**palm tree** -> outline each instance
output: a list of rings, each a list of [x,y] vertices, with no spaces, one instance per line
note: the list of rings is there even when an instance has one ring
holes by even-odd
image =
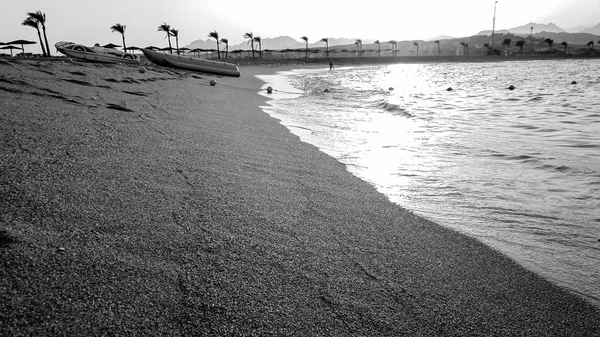
[[[507,38],[506,40],[505,38],[502,44],[502,45],[506,45],[506,50],[507,48],[506,54],[509,55],[509,51],[510,45],[512,41],[512,40]]]
[[[326,45],[326,56],[329,57],[328,46],[328,38],[323,38],[318,42],[324,42]]]
[[[247,39],[248,39],[248,44],[252,45],[251,46],[252,52],[252,56],[254,59],[254,37],[252,32],[248,32],[250,33],[246,33],[242,36]]]
[[[258,43],[259,49],[259,58],[262,58],[262,41],[260,36],[255,36],[253,40],[257,43]]]
[[[386,43],[389,43],[392,47],[392,52],[393,56],[396,56],[397,46],[397,42],[393,40],[391,40]]]
[[[360,39],[356,39],[355,43],[353,43],[357,46],[357,50],[358,56],[361,56],[362,50],[362,40]]]
[[[28,26],[36,29],[37,31],[38,37],[41,45],[43,56],[48,56],[41,35],[39,27],[39,22],[32,18],[33,17],[27,17],[22,23],[23,26]]]
[[[555,41],[551,40],[553,39],[547,38],[543,41],[548,44],[550,49],[552,50],[553,42]]]
[[[162,25],[158,26],[158,31],[162,31],[166,33],[167,35],[169,46],[169,51],[171,55],[172,53],[172,47],[171,43],[170,38],[172,35],[171,28],[169,24],[163,23]]]
[[[585,45],[589,48],[594,49],[594,41],[590,41]]]
[[[170,32],[172,33],[170,34],[176,38],[176,44],[177,54],[180,55],[180,52],[178,44],[178,35],[179,31],[177,29],[171,28]]]
[[[464,42],[459,43],[461,44],[462,47],[463,45],[463,53],[464,55],[468,55],[468,43]]]
[[[482,46],[485,47],[487,50],[487,55],[490,55],[491,53],[491,48],[490,43],[486,43]]]
[[[119,23],[117,23],[110,27],[112,32],[117,32],[121,34],[122,35],[123,47],[123,48],[126,52],[127,50],[125,42],[125,36],[126,26]]]
[[[375,44],[379,45],[378,46],[378,55],[380,58],[381,54],[380,56],[381,49],[380,42],[379,40],[375,40],[374,43]]]
[[[419,54],[419,44],[417,42],[413,42],[413,46],[416,46],[417,47],[417,51],[416,56],[420,55]]]
[[[45,24],[46,20],[46,14],[42,12],[38,10],[39,11],[33,12],[31,12],[27,13],[28,16],[39,23],[42,27],[42,29],[46,46],[46,49],[48,56],[52,56],[51,55],[50,49],[46,33],[46,28]]]
[[[225,57],[227,60],[228,56],[228,39],[226,38],[221,38],[220,41],[221,43],[225,44],[226,48],[226,57]]]
[[[308,37],[304,36],[303,37],[302,35],[301,40],[305,41],[306,59],[307,57],[308,59]]]
[[[434,43],[437,44],[438,50],[438,56],[441,56],[440,49],[440,42],[439,40],[435,40]]]
[[[520,53],[523,54],[523,49],[526,42],[525,40],[520,40],[516,42],[515,45],[520,48]]]
[[[212,32],[210,32],[208,36],[210,38],[214,38],[216,40],[217,50],[218,58],[220,59],[219,41],[219,36],[218,32],[214,31]]]
[[[564,46],[565,50],[564,53],[567,54],[567,50],[568,44],[567,42],[562,42],[561,45]]]

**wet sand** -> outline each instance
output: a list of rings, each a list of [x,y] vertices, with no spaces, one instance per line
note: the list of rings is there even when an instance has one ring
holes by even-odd
[[[252,76],[284,69],[269,67],[242,67],[242,78],[223,78],[149,66],[143,74],[134,66],[69,63],[62,60],[0,60],[0,276],[0,324],[4,335],[109,335],[314,336],[510,336],[600,336],[600,310],[528,271],[479,242],[416,216],[389,201],[371,186],[348,173],[344,166],[294,135],[258,108],[266,99],[256,93],[263,84]]]

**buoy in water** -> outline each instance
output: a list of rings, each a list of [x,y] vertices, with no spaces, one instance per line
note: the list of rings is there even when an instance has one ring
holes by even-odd
[[[572,81],[571,84],[573,84],[573,85],[578,83],[576,81]]]
[[[395,89],[393,87],[388,87],[390,88],[387,90],[392,91]]]
[[[212,86],[215,86],[216,84],[216,82],[213,78],[210,82],[211,87]]]
[[[328,88],[324,89],[325,94],[326,93],[329,93],[331,91],[329,90],[331,89]]]
[[[267,93],[271,94],[273,90],[274,89],[270,86],[268,86],[266,90],[267,90]]]
[[[453,89],[452,87],[449,87],[445,90],[450,91],[454,90]]]
[[[511,85],[507,88],[512,91],[513,90],[516,88],[512,85]]]

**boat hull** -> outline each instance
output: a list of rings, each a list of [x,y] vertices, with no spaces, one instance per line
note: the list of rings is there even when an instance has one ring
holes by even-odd
[[[102,48],[88,47],[68,42],[59,42],[55,44],[56,49],[63,54],[70,57],[87,61],[106,63],[118,63],[139,64],[139,56],[136,56],[118,51],[113,51],[106,48]]]
[[[141,49],[144,54],[149,60],[158,65],[193,71],[227,76],[238,77],[240,76],[240,72],[237,66],[234,64],[189,57],[190,56],[181,56],[161,53],[146,49]]]

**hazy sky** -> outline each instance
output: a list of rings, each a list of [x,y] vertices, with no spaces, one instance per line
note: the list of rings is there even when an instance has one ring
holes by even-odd
[[[50,44],[63,40],[91,45],[97,42],[102,44],[111,43],[121,44],[121,34],[111,32],[110,27],[117,22],[127,26],[126,39],[128,45],[144,46],[153,45],[161,47],[167,45],[164,33],[157,31],[157,27],[164,22],[179,30],[181,47],[197,39],[206,40],[209,33],[216,30],[222,38],[228,38],[231,45],[243,42],[242,35],[248,31],[265,38],[287,35],[299,40],[301,36],[308,36],[310,44],[324,37],[390,40],[426,39],[442,34],[457,37],[473,35],[482,30],[491,29],[494,10],[494,0],[373,0],[366,1],[346,0],[308,0],[292,1],[284,0],[262,1],[234,0],[93,0],[18,0],[3,2],[0,13],[0,42],[6,42],[22,38],[37,41],[37,35],[34,29],[20,25],[27,12],[41,10],[47,14],[47,32]],[[600,22],[600,0],[499,0],[497,4],[496,29],[505,29],[526,24],[530,22],[547,23],[552,22],[565,29],[581,25],[594,26]],[[25,49],[36,49],[37,45]]]

